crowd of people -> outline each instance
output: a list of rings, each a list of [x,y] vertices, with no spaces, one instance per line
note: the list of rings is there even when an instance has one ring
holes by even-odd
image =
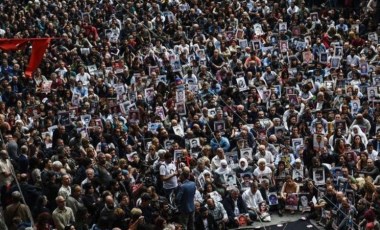
[[[30,78],[25,73],[31,53],[31,43],[15,51],[1,51],[0,80],[0,182],[2,215],[0,229],[16,230],[30,228],[39,230],[196,229],[202,230],[231,229],[302,212],[306,219],[314,219],[327,229],[380,229],[380,157],[380,78],[379,7],[375,0],[225,0],[221,1],[175,0],[150,1],[114,0],[29,0],[5,0],[0,3],[0,35],[2,39],[51,37],[51,41],[39,67]]]

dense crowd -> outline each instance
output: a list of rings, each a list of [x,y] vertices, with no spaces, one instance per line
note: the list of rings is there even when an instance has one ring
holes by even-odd
[[[194,229],[205,230],[238,228],[301,211],[306,219],[314,219],[327,229],[380,229],[380,155],[380,78],[379,7],[376,0],[240,0],[206,1],[166,0],[159,1],[103,0],[34,0],[3,0],[0,4],[0,37],[4,39],[27,38],[52,38],[39,67],[30,78],[25,75],[32,49],[30,43],[16,51],[1,51],[0,76],[0,182],[2,214],[0,229],[18,230],[30,227],[40,230]]]

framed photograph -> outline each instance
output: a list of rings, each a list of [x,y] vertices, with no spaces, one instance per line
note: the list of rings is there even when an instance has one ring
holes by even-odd
[[[264,35],[264,34],[261,24],[257,23],[255,24],[254,25],[254,31],[255,35],[262,36],[260,35]]]
[[[240,152],[241,157],[243,157],[249,162],[253,160],[252,149],[253,148],[243,148],[245,149],[241,149]]]
[[[340,66],[340,62],[341,58],[339,57],[334,56],[334,58],[333,56],[330,60],[331,68],[338,69]]]
[[[188,90],[195,93],[198,92],[199,88],[197,84],[188,84]]]
[[[176,141],[172,139],[168,139],[170,140],[166,140],[165,139],[164,144],[165,149],[169,150],[170,148],[171,150],[173,143]]]
[[[175,150],[174,151],[174,161],[176,165],[182,161],[181,158],[183,158],[183,150],[181,149],[177,149]]]
[[[76,107],[78,107],[80,104],[81,95],[78,93],[73,93],[71,101],[71,104]]]
[[[181,72],[182,68],[181,62],[178,60],[175,61],[175,62],[171,64],[173,71],[174,72]]]
[[[378,36],[376,32],[371,32],[369,33],[368,34],[368,40],[373,42],[378,43]]]
[[[138,124],[140,119],[139,116],[139,111],[137,110],[131,110],[131,108],[128,112],[128,118],[129,122],[134,124]]]
[[[176,93],[176,102],[185,102],[186,100],[185,90],[177,90]]]
[[[165,120],[165,116],[166,118],[164,108],[161,106],[157,106],[155,109],[155,115],[159,116],[162,121]]]
[[[298,208],[298,194],[296,193],[290,193],[292,194],[287,194],[285,201],[285,209],[290,210],[297,210]]]
[[[237,184],[237,182],[236,175],[232,174],[222,174],[224,175],[224,179],[227,185],[230,186],[236,186]]]
[[[380,86],[380,77],[374,77],[372,81],[372,86]]]
[[[310,51],[304,51],[306,52],[302,52],[303,62],[304,63],[308,64],[312,63],[314,58],[312,52]]]
[[[302,52],[306,47],[306,42],[298,41],[297,43],[296,41],[295,48],[296,50],[300,52]]]
[[[251,44],[252,43],[253,50],[257,51],[260,50],[261,50],[262,46],[262,45],[261,41],[256,39],[257,40],[252,40]]]
[[[200,139],[198,138],[192,138],[192,140],[191,138],[189,142],[190,152],[192,153],[196,153],[201,152],[202,148],[202,146],[200,144]]]
[[[157,131],[160,126],[162,126],[162,123],[159,123],[152,122],[148,123],[148,131],[153,132],[151,133],[156,134],[158,133]]]
[[[368,69],[368,63],[361,63],[360,66],[360,73],[363,75],[368,75],[369,72],[368,71],[369,67]]]
[[[265,46],[267,47],[263,46],[265,47],[261,47],[261,49],[263,53],[268,53],[266,54],[272,53],[273,47],[274,46]]]
[[[186,107],[184,102],[179,102],[181,103],[177,103],[175,104],[176,110],[179,115],[186,115]]]
[[[325,185],[325,172],[323,167],[319,167],[321,168],[313,168],[313,179],[315,183],[316,187],[317,186]]]
[[[270,43],[273,45],[277,45],[278,43],[278,39],[276,35],[271,35],[270,38]]]
[[[147,102],[152,102],[154,99],[154,88],[147,88],[143,91],[145,91],[145,98]]]
[[[240,45],[241,49],[246,49],[244,48],[248,47],[248,43],[247,39],[239,39],[239,47]]]
[[[279,99],[281,96],[281,92],[282,94],[281,89],[282,89],[281,85],[273,85],[273,89],[272,93],[276,94]]]
[[[298,104],[298,96],[295,94],[288,94],[289,102],[291,103]]]
[[[71,120],[70,113],[65,111],[60,111],[56,114],[58,114],[58,122],[62,125],[67,126],[71,124]]]
[[[240,92],[242,92],[247,90],[250,88],[248,88],[246,83],[244,77],[241,77],[236,79],[238,88]]]
[[[327,90],[332,91],[334,91],[334,82],[332,81],[324,81],[324,86],[325,86]]]
[[[238,156],[236,152],[226,152],[225,154],[226,156],[227,164],[231,166],[234,166],[238,164],[239,162]]]
[[[311,207],[309,205],[310,200],[308,198],[308,194],[306,193],[299,193],[299,211],[306,212],[307,212],[311,211]]]
[[[318,22],[319,19],[318,12],[313,12],[311,13],[310,14],[310,15],[312,22]]]
[[[252,182],[252,173],[241,173],[240,176],[240,190],[243,191],[250,189],[250,186]]]
[[[211,108],[209,109],[208,110],[208,116],[211,117],[215,117],[216,113],[216,108]]]
[[[212,199],[218,202],[221,202],[222,201],[222,197],[217,191],[213,191],[214,192],[208,193],[208,194]]]
[[[175,134],[182,137],[184,136],[184,131],[181,125],[177,125],[172,127]]]
[[[292,144],[293,150],[295,153],[297,146],[303,145],[304,143],[303,138],[294,138],[292,140]]]
[[[298,94],[298,90],[294,87],[285,87],[285,91],[287,95]]]
[[[226,39],[229,41],[233,40],[235,35],[236,38],[236,36],[238,31],[234,34],[234,32],[232,31],[228,31],[224,33],[226,33]],[[239,31],[241,34],[243,32],[244,34],[244,31]],[[239,36],[241,36],[240,33]]]
[[[235,37],[238,39],[243,39],[244,37],[244,30],[242,29],[237,29],[236,32]]]
[[[341,46],[335,46],[334,49],[334,56],[338,57],[342,57],[343,55],[343,47]]]
[[[368,100],[372,101],[379,97],[378,91],[378,87],[373,87],[373,86],[371,87],[367,87],[367,94]]]
[[[326,52],[321,52],[319,55],[319,62],[323,64],[326,64],[327,62],[328,56]]]
[[[279,43],[280,51],[284,53],[286,53],[288,50],[288,41],[284,40],[280,40]]]
[[[304,173],[303,169],[302,168],[300,169],[293,168],[292,173],[292,178],[296,183],[301,184],[303,183]]]
[[[279,24],[279,31],[280,33],[284,33],[287,32],[287,22],[282,22],[280,23]]]
[[[218,131],[223,132],[225,131],[225,124],[224,120],[222,121],[215,121],[214,124],[214,131]]]
[[[315,150],[319,150],[325,147],[324,138],[325,137],[321,134],[314,134],[313,137],[313,146]]]
[[[361,107],[360,102],[360,100],[351,100],[351,111],[353,115],[356,115],[359,111]]]
[[[264,102],[268,102],[270,99],[271,94],[271,90],[269,89],[270,90],[265,90],[263,91],[261,96],[263,101]]]
[[[272,192],[268,194],[268,202],[270,206],[278,205],[278,197],[276,192]]]
[[[89,123],[90,123],[91,119],[92,118],[90,114],[84,114],[86,115],[81,115],[80,118],[82,122],[85,127],[88,127]]]
[[[342,134],[345,135],[346,133],[346,122],[344,121],[336,121],[335,124],[335,129],[341,129]]]

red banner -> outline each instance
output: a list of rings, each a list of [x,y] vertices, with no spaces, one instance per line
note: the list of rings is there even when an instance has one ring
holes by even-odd
[[[28,66],[25,71],[25,75],[30,78],[32,77],[33,72],[37,69],[41,62],[45,52],[51,40],[51,38],[30,38],[28,39],[0,39],[0,49],[6,51],[12,51],[22,49],[29,41],[32,42],[32,53],[29,62]]]

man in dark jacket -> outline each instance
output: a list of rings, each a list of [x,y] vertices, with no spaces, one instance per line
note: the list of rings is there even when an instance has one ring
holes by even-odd
[[[206,230],[204,229],[212,230],[216,230],[218,229],[217,224],[213,216],[209,214],[208,208],[207,208],[203,206],[200,210],[200,214],[195,217],[195,229],[200,230]]]
[[[248,212],[247,207],[242,198],[238,189],[236,188],[235,188],[231,190],[230,195],[227,196],[223,201],[223,205],[227,213],[229,219],[228,226],[234,228],[239,227],[239,216],[242,214],[247,214]]]
[[[196,189],[196,187],[195,182],[189,180],[190,173],[190,169],[188,167],[184,167],[180,178],[182,182],[182,183],[179,187],[178,192],[176,198],[176,202],[178,205],[180,214],[179,219],[179,221],[182,225],[184,230],[189,229],[194,229],[194,213],[195,209],[194,200]]]

